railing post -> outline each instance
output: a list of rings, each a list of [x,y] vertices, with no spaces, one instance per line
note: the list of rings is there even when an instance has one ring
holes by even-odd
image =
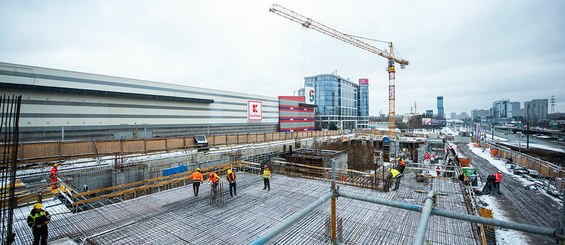
[[[337,197],[336,186],[336,172],[335,161],[333,158],[331,161],[331,179],[332,177],[331,184],[332,193],[331,204],[331,209],[330,224],[331,240],[332,244],[336,244],[336,201]]]

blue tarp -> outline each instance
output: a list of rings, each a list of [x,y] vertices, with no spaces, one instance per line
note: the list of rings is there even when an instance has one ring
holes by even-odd
[[[172,168],[164,169],[163,172],[163,176],[167,176],[180,173],[185,172],[189,169],[186,168],[188,167],[184,165],[180,165],[180,166]]]

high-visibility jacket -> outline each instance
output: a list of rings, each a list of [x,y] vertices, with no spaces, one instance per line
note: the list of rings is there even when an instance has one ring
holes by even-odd
[[[391,173],[393,178],[396,178],[400,173],[401,172],[395,169],[390,169],[390,173]]]
[[[50,216],[48,212],[44,210],[40,209],[32,209],[27,219],[28,226],[32,227],[35,225],[40,225],[38,224],[44,225],[45,220],[46,221],[50,221]]]
[[[219,176],[217,174],[213,174],[211,178],[208,179],[210,182],[215,183],[219,181]]]
[[[232,174],[227,174],[226,179],[227,177],[228,182],[231,183],[235,182],[236,178],[236,176],[234,172],[230,173]]]
[[[265,178],[270,179],[271,175],[271,174],[270,170],[266,169],[263,171],[263,178]]]
[[[203,176],[199,171],[197,171],[193,173],[192,176],[193,181],[198,181],[202,182],[204,181]]]
[[[494,174],[495,178],[495,182],[497,183],[501,182],[502,176],[502,174],[497,172],[497,173]]]

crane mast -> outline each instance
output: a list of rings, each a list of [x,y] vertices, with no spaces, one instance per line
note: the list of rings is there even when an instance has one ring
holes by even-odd
[[[271,12],[295,22],[306,28],[312,29],[362,49],[388,59],[388,65],[387,70],[389,74],[389,108],[388,121],[389,135],[391,135],[395,128],[395,63],[398,63],[402,69],[409,64],[409,61],[395,57],[394,48],[392,42],[387,42],[389,45],[389,51],[383,50],[375,47],[369,44],[351,36],[324,25],[320,23],[279,5],[275,4],[268,10]]]

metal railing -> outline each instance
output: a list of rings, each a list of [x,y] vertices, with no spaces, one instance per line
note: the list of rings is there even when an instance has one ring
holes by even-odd
[[[249,244],[264,244],[270,239],[283,231],[307,215],[316,208],[332,197],[342,197],[398,208],[421,213],[414,239],[412,244],[417,245],[424,244],[425,238],[430,216],[434,215],[481,224],[496,226],[509,229],[543,235],[550,236],[556,239],[565,239],[565,236],[561,233],[563,229],[559,228],[551,228],[514,222],[481,217],[473,215],[460,213],[455,212],[432,207],[435,197],[435,193],[433,190],[428,193],[424,205],[420,205],[373,197],[358,194],[339,190],[339,186],[335,186],[335,168],[332,166],[332,185],[331,192],[325,194],[312,204],[291,216],[280,223]],[[332,237],[332,243],[336,243],[333,236]],[[331,209],[335,209],[335,205],[332,205]]]

